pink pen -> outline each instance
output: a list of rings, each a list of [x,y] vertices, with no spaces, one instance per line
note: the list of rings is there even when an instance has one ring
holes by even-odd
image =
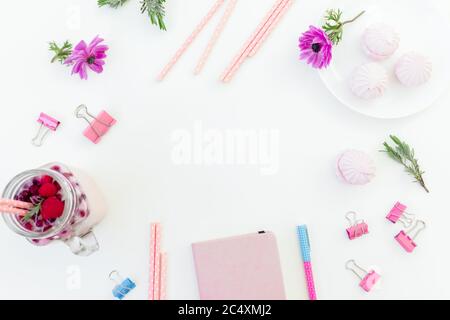
[[[302,225],[297,227],[297,233],[299,241],[301,252],[302,257],[304,264],[304,268],[309,298],[311,300],[317,300],[312,269],[310,251],[311,253],[308,231],[306,225]]]

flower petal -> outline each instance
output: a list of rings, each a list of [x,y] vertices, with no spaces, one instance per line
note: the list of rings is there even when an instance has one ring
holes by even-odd
[[[84,51],[86,49],[86,45],[87,46],[85,41],[83,40],[81,41],[75,46],[74,51],[80,51],[80,50]]]
[[[90,64],[88,65],[91,70],[97,73],[102,73],[103,71],[103,67],[101,63],[96,62],[92,64]]]

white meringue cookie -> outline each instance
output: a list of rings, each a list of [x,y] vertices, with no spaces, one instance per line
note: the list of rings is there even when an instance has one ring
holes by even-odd
[[[377,23],[370,26],[365,30],[363,37],[363,48],[366,54],[371,58],[375,60],[383,60],[388,58],[398,49],[400,41],[400,37],[393,27],[386,24],[381,23]]]
[[[375,63],[368,63],[356,68],[351,77],[350,82],[350,87],[353,93],[357,96],[364,99],[374,99],[382,96],[385,92],[387,86],[388,80],[388,75],[385,69],[379,65]]]
[[[427,82],[431,77],[433,68],[432,67],[432,63],[430,59],[420,54],[414,52],[410,52],[402,56],[396,65],[395,69],[395,73],[399,81],[404,85],[408,87],[413,87],[421,85]]]
[[[375,177],[376,169],[375,165],[372,159],[365,153],[361,151],[355,150],[347,150],[338,157],[337,161],[336,172],[339,178],[345,182],[349,184],[356,185],[363,185],[368,183]]]

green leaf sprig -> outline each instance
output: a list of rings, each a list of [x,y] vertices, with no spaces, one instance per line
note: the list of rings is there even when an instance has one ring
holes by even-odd
[[[72,53],[73,46],[72,45],[69,41],[65,41],[61,47],[55,42],[53,41],[49,43],[49,50],[55,53],[55,56],[52,58],[51,63],[52,63],[59,61],[62,65],[64,62]]]
[[[164,22],[165,14],[165,4],[166,0],[141,0],[141,13],[145,14],[146,13],[149,17],[152,24],[158,26],[162,30],[167,31],[166,26]],[[100,7],[108,6],[116,9],[122,6],[130,0],[97,0],[99,8]]]
[[[36,215],[41,211],[41,207],[42,207],[43,200],[41,200],[32,208],[29,211],[23,218],[23,221],[26,222],[28,221]]]
[[[164,5],[166,1],[167,0],[142,0],[141,3],[142,4],[141,8],[141,12],[143,13],[147,12],[147,13],[150,18],[151,22],[153,25],[157,25],[160,29],[166,31],[166,27],[164,21],[165,13],[165,9]]]
[[[124,5],[129,0],[98,0],[98,6],[101,7],[105,6],[109,6],[113,8],[117,8]]]
[[[401,164],[405,167],[406,172],[415,178],[415,182],[419,183],[424,189],[429,194],[429,190],[425,184],[423,177],[424,171],[421,170],[419,166],[418,161],[415,157],[415,153],[414,149],[410,147],[407,143],[403,142],[397,137],[393,135],[390,135],[390,139],[394,142],[394,146],[391,146],[386,142],[383,143],[385,149],[382,151],[387,153],[392,159]]]
[[[341,22],[343,12],[339,9],[330,9],[326,11],[325,18],[325,23],[322,28],[328,36],[331,42],[335,45],[339,44],[343,37],[344,26],[355,21],[365,13],[365,11],[363,11],[356,16],[352,19]]]

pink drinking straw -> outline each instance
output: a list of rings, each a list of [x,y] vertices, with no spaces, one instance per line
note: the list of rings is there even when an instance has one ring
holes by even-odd
[[[161,239],[161,226],[160,224],[156,224],[155,246],[155,269],[154,267],[155,272],[154,279],[155,279],[154,284],[154,300],[160,300],[160,286],[161,264],[161,247],[160,243]]]
[[[161,255],[160,251],[161,231],[161,224],[157,223],[151,223],[150,242],[150,261],[149,284],[149,300],[160,300],[160,292],[161,270]]]
[[[167,254],[165,253],[161,253],[160,256],[160,300],[166,300],[166,291],[167,285],[166,281],[167,275]]]
[[[210,55],[212,50],[223,31],[229,19],[237,4],[237,0],[229,0],[229,3],[223,16],[216,28],[213,35],[210,40],[201,57],[199,60],[194,73],[199,74],[202,70]]]
[[[191,34],[185,41],[172,58],[169,62],[160,73],[157,79],[161,82],[173,67],[195,39],[208,23],[220,7],[221,7],[225,0],[217,0],[206,16],[204,17]]]
[[[242,48],[240,52],[238,53],[223,74],[221,78],[222,82],[229,82],[247,57],[249,56],[253,48],[257,45],[259,40],[262,39],[268,27],[272,25],[274,20],[273,18],[278,16],[278,15],[290,0],[278,0],[255,31]]]
[[[272,17],[272,20],[268,25],[265,32],[264,33],[253,47],[250,52],[248,56],[249,57],[251,57],[255,55],[261,46],[275,28],[275,27],[279,22],[289,8],[292,4],[294,0],[289,0],[284,3],[282,8],[281,9],[277,14]]]
[[[13,214],[23,216],[25,216],[28,212],[33,206],[33,205],[34,204],[25,202],[7,199],[0,199],[0,212],[6,214]]]
[[[150,259],[149,280],[149,300],[154,300],[155,275],[155,263],[156,259],[155,255],[156,243],[156,224],[152,223],[150,229]]]

